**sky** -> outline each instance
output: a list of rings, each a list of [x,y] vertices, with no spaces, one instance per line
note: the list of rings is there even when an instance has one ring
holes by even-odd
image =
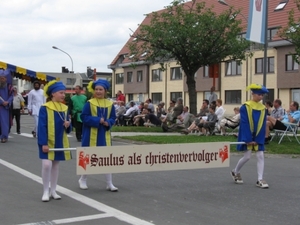
[[[1,2],[1,12],[0,17],[2,34],[0,36],[0,61],[38,72],[61,72],[62,65],[72,71],[72,66],[71,57],[73,61],[73,71],[85,73],[89,65],[92,69],[96,68],[97,72],[112,72],[106,67],[110,64],[129,38],[132,30],[136,30],[138,26],[145,18],[145,14],[160,10],[171,3],[173,0],[134,0],[130,1],[118,0],[87,0],[83,1],[75,0],[10,0]],[[68,53],[70,57],[66,54],[58,50],[52,49],[53,45]]]

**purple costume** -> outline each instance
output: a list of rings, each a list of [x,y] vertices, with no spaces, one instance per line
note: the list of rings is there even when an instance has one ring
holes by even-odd
[[[8,70],[0,70],[0,132],[0,136],[1,142],[6,142],[8,138],[8,135],[10,127],[10,120],[11,122],[10,113],[10,108],[13,101],[13,94],[11,82],[11,78],[10,71]],[[4,105],[5,102],[8,102],[8,105]]]

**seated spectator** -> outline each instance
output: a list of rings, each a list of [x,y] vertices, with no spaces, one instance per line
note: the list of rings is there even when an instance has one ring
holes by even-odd
[[[143,126],[145,122],[145,117],[148,113],[149,115],[150,110],[147,108],[143,108],[141,113],[133,117],[133,125],[139,126]]]
[[[119,106],[118,109],[116,111],[116,125],[120,125],[119,120],[119,118],[120,116],[125,114],[126,112],[125,102],[121,101],[118,102]]]
[[[120,115],[118,119],[119,120],[119,124],[122,126],[126,125],[126,119],[130,118],[134,119],[133,118],[138,112],[138,106],[135,105],[135,102],[131,101],[133,102],[130,102],[130,107],[126,112],[124,115]]]
[[[200,130],[201,132],[202,130],[202,135],[208,135],[207,131],[208,133],[208,130],[210,134],[213,134],[213,130],[214,130],[217,120],[217,115],[215,113],[215,107],[214,105],[210,105],[209,109],[209,113],[207,117],[207,120],[201,122],[198,126]]]
[[[235,107],[234,110],[235,115],[230,118],[225,118],[220,121],[220,128],[219,130],[221,131],[221,135],[225,135],[226,133],[226,129],[225,131],[226,125],[227,125],[231,127],[237,126],[239,124],[240,120],[240,111],[239,107]]]
[[[139,106],[138,105],[139,110],[138,114],[140,114],[145,106],[143,105],[146,103],[142,102],[141,102]]]
[[[160,119],[162,115],[166,115],[166,112],[162,103],[159,103],[157,108],[156,109],[156,114],[157,118],[159,118]]]
[[[289,110],[286,110],[286,114],[280,118],[277,119],[271,116],[267,116],[266,129],[265,144],[267,144],[271,138],[270,135],[270,130],[274,129],[279,130],[286,130],[286,125],[283,123],[298,123],[300,119],[300,111],[298,110],[299,108],[299,103],[295,101],[292,101],[290,105]]]
[[[146,123],[145,121],[144,126],[150,127],[153,126],[159,126],[161,125],[161,121],[157,116],[152,113],[149,112],[149,113],[145,115],[145,119]]]
[[[273,104],[271,101],[266,101],[265,104],[267,110],[267,114],[268,116],[271,115]]]
[[[148,108],[150,111],[150,113],[154,113],[155,111],[153,103],[152,105],[152,100],[149,98],[144,102],[148,104]]]
[[[271,113],[270,116],[276,118],[274,119],[278,119],[284,116],[285,112],[286,111],[282,108],[281,104],[282,106],[282,103],[280,99],[276,99],[275,101],[274,99],[273,106],[274,108]]]
[[[187,111],[189,110],[188,106],[184,106],[183,108],[183,112],[177,117],[177,124],[183,124],[185,128],[187,128],[191,125],[194,120],[195,116]]]
[[[177,103],[175,107],[174,107],[172,112],[168,112],[166,116],[162,119],[162,123],[175,123],[178,116],[182,113],[183,109],[183,100],[180,98],[178,98],[177,101]]]

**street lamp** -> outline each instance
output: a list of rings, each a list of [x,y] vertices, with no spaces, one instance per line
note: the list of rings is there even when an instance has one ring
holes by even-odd
[[[71,74],[72,72],[72,78],[71,87],[71,91],[72,93],[70,94],[73,94],[73,82],[74,78],[73,75],[74,77],[73,65],[73,61],[71,56],[66,52],[59,48],[55,46],[52,46],[52,48],[60,51],[64,53],[69,56],[69,57],[71,61],[72,69]]]

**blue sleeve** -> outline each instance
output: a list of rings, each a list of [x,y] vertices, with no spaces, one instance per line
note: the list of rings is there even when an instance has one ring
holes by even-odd
[[[98,128],[101,124],[100,123],[100,117],[96,116],[92,116],[91,113],[90,103],[88,101],[84,106],[80,118],[81,116],[82,123],[86,126],[90,127],[94,127]]]
[[[240,125],[238,139],[239,142],[244,142],[249,143],[247,142],[252,142],[253,140],[252,134],[250,128],[249,120],[246,107],[244,104],[240,109]]]
[[[109,125],[107,130],[111,129],[111,128],[115,123],[116,118],[116,114],[114,105],[112,105],[111,108],[111,112],[109,117],[106,121],[108,122],[108,126]]]
[[[66,133],[69,134],[72,130],[72,123],[70,122],[70,124],[68,128],[66,129]],[[68,111],[67,114],[66,120],[69,121],[70,121],[69,114],[70,116],[70,114]]]
[[[41,145],[48,145],[48,128],[47,111],[45,106],[41,106],[39,113],[38,122],[38,144]]]

